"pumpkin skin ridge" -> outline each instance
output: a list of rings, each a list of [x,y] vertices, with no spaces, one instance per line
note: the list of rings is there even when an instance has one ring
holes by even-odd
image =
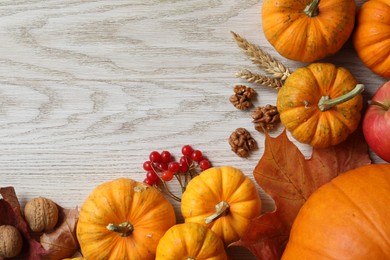
[[[372,220],[364,210],[362,210],[356,201],[352,198],[336,183],[332,183],[334,189],[337,190],[338,190],[339,194],[341,195],[351,203],[351,204],[355,205],[356,209],[359,211],[360,215],[364,217],[368,222],[378,233],[381,237],[381,241],[382,240],[386,241],[386,235],[382,233],[382,232],[375,223],[376,222]],[[390,249],[390,242],[388,245]]]
[[[380,33],[380,37],[372,37],[372,42],[368,42],[359,46],[360,50],[363,54],[365,53],[369,53],[375,57],[375,55],[378,55],[382,53],[388,54],[389,52],[388,48],[387,48],[386,44],[390,45],[390,34],[386,35],[387,34]],[[366,59],[365,62],[366,63],[373,66],[378,65],[384,63],[382,60],[374,59]],[[363,25],[362,28],[365,29],[365,27],[369,27],[367,25]],[[366,39],[371,39],[371,37],[367,37]]]
[[[359,48],[366,48],[376,44],[377,45],[384,45],[381,43],[388,41],[389,41],[389,37],[390,33],[385,33],[381,32],[382,30],[387,29],[390,25],[384,25],[378,22],[370,22],[376,26],[375,28],[370,28],[372,27],[367,24],[362,24],[361,26],[362,30],[369,31],[370,31],[370,37],[367,37],[364,42],[358,42],[356,43]],[[387,48],[383,47],[380,49],[387,51]]]
[[[390,0],[372,0],[364,2],[358,12],[356,29],[352,38],[353,46],[364,65],[376,74],[386,78],[390,78],[390,59],[388,58],[390,55],[390,19],[388,14],[390,13]],[[387,37],[387,41],[383,39]]]
[[[205,259],[226,260],[227,256],[221,239],[212,231],[206,227],[198,223],[189,222],[187,223],[177,224],[169,229],[160,240],[157,250],[156,260],[169,260],[186,259],[190,257],[197,259]]]
[[[386,199],[390,193],[390,164],[371,164],[343,173],[328,183],[323,185],[311,195],[299,212],[293,224],[288,244],[281,259],[355,259],[359,260],[368,259],[390,259],[390,224],[388,220],[390,210]],[[359,206],[350,204],[350,199]],[[317,257],[325,254],[330,257]],[[312,255],[313,251],[316,255]]]
[[[331,98],[335,97],[330,95],[333,91],[337,90],[337,86],[335,86],[336,80],[338,80],[339,74],[337,68],[334,64],[328,63],[321,63],[323,65],[319,66],[318,65],[319,63],[313,63],[307,67],[311,75],[309,75],[315,79],[315,86],[317,90],[321,95],[322,96],[328,96]],[[319,101],[319,97],[316,101],[316,105],[317,105]],[[329,80],[325,79],[324,79],[324,75],[326,75],[325,77],[330,79]],[[326,88],[324,88],[324,85],[326,85]],[[331,74],[331,76],[328,75]]]
[[[243,193],[243,190],[249,189],[250,187],[253,183],[249,181],[250,180],[243,175],[241,175],[239,180],[235,183],[237,187],[238,188],[227,191],[227,189],[222,189],[223,194],[222,195],[222,199],[224,200],[228,197],[227,202],[233,204],[240,203],[244,202],[248,200],[250,196],[247,196],[239,193]],[[229,184],[231,180],[230,180],[229,176],[225,175],[222,176],[223,185],[225,188]],[[255,200],[250,200],[253,201]]]
[[[364,65],[368,67],[368,68],[372,68],[371,70],[378,73],[386,73],[387,70],[388,72],[388,66],[387,68],[386,64],[390,64],[390,58],[389,60],[390,52],[385,45],[387,42],[389,47],[390,45],[390,37],[389,35],[389,39],[375,44],[371,44],[361,48],[360,51],[360,55],[364,56],[371,55],[363,61]],[[383,60],[378,59],[378,54],[385,53],[387,52],[388,56],[388,57]]]
[[[303,18],[298,18],[296,19],[294,24],[290,24],[282,31],[276,36],[274,36],[274,38],[278,38],[285,37],[290,39],[290,41],[285,43],[285,42],[275,40],[275,41],[271,43],[274,47],[276,50],[281,49],[283,49],[287,47],[291,44],[292,44],[297,47],[296,48],[289,51],[284,52],[283,54],[278,51],[281,55],[286,57],[288,58],[293,56],[295,51],[304,52],[305,48],[309,45],[307,41],[303,40],[303,38],[296,36],[296,31],[302,29],[302,27],[307,28],[308,26],[305,22],[306,20],[302,17]]]

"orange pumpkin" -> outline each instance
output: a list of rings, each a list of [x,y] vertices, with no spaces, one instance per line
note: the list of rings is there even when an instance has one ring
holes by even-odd
[[[330,182],[324,185],[312,194],[300,210],[293,224],[289,240],[283,255],[281,259],[325,259],[329,260],[352,259],[357,260],[380,259],[390,259],[390,209],[389,205],[390,191],[390,164],[373,164],[349,171],[337,177]]]
[[[256,187],[253,182],[238,169],[230,166],[209,168],[191,180],[182,196],[181,209],[185,222],[196,222],[207,226],[219,236],[223,241],[227,245],[238,240],[246,230],[252,218],[259,216],[261,209],[261,201]]]
[[[354,0],[305,0],[301,1],[291,0],[264,0],[262,7],[262,24],[264,33],[267,39],[281,55],[289,59],[305,62],[310,62],[318,60],[334,54],[339,50],[351,35],[355,21],[355,12],[356,6]]]
[[[335,145],[345,140],[358,126],[361,117],[362,101],[363,101],[361,93],[364,89],[364,85],[358,84],[356,80],[353,76],[347,69],[327,63],[314,63],[306,67],[297,69],[288,77],[283,86],[278,92],[277,101],[277,105],[281,121],[288,131],[290,131],[293,137],[300,142],[308,144],[316,148],[324,148]]]
[[[156,254],[156,260],[170,260],[185,259],[189,260],[193,259],[202,260],[228,260],[222,240],[212,231],[203,225],[191,222],[188,222],[183,224],[178,224],[170,228],[159,241]]]
[[[364,3],[359,11],[356,28],[353,39],[354,47],[364,64],[374,72],[386,78],[390,78],[390,0],[371,0]]]
[[[77,236],[83,256],[88,259],[107,259],[111,260],[124,259],[154,259],[157,245],[160,239],[168,229],[176,223],[175,213],[172,206],[158,190],[147,185],[130,179],[120,178],[100,185],[95,188],[83,204],[81,209],[77,226]]]

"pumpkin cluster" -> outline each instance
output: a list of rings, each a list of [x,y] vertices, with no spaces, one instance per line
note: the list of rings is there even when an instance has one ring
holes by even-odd
[[[251,219],[260,215],[262,203],[256,187],[253,182],[238,169],[228,166],[210,168],[202,172],[191,180],[182,196],[181,209],[185,223],[176,223],[176,216],[172,205],[159,190],[147,184],[124,178],[117,179],[100,185],[96,187],[82,205],[77,226],[77,238],[79,242],[82,255],[87,259],[186,259],[227,259],[225,247],[239,239],[248,227]]]
[[[289,59],[304,62],[314,62],[336,54],[351,37],[354,48],[364,64],[375,73],[386,78],[390,78],[390,0],[371,0],[364,3],[356,15],[356,5],[354,0],[309,0],[303,1],[281,0],[264,0],[261,11],[263,32],[266,38],[279,54]]]
[[[354,0],[308,0],[302,1],[280,0],[265,0],[262,5],[262,26],[265,37],[278,53],[287,58],[292,60],[311,63],[306,67],[298,69],[289,75],[278,92],[277,107],[280,114],[281,122],[297,141],[310,145],[315,148],[325,148],[339,144],[355,131],[360,123],[363,97],[359,94],[365,89],[364,85],[360,84],[348,70],[328,63],[322,63],[318,60],[335,55],[350,38],[357,54],[365,65],[376,74],[386,78],[390,78],[390,0],[371,0],[364,3],[358,10]]]

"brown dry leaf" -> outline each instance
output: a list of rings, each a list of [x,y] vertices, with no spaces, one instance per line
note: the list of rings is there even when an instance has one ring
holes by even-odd
[[[56,227],[54,231],[50,233],[45,233],[40,237],[40,241],[42,245],[46,252],[44,259],[61,259],[73,256],[77,251],[79,247],[76,235],[76,225],[78,220],[79,212],[77,208],[73,209],[64,209],[59,207],[59,222]]]
[[[0,199],[0,225],[12,225],[16,227],[20,232],[24,238],[23,243],[22,253],[18,256],[10,259],[19,259],[34,260],[38,260],[42,259],[42,255],[45,253],[43,248],[39,242],[35,241],[31,235],[27,224],[21,214],[21,210],[20,205],[13,187],[5,187],[0,189],[0,194],[3,199]],[[4,260],[1,256],[0,260]]]
[[[312,193],[318,188],[343,172],[371,163],[368,153],[368,149],[360,128],[344,142],[336,146],[325,149],[313,149],[312,157],[306,160],[297,147],[289,140],[285,131],[277,137],[273,138],[266,134],[264,154],[254,170],[254,176],[257,183],[275,200],[275,211],[267,213],[253,220],[250,227],[240,241],[232,245],[243,246],[250,250],[257,258],[270,260],[275,259],[280,259],[287,242],[292,224],[297,214],[301,207]]]

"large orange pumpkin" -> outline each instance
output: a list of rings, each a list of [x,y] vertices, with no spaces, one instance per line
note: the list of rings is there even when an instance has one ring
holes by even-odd
[[[334,54],[339,50],[351,35],[355,21],[355,12],[356,6],[354,0],[304,0],[300,1],[294,0],[264,0],[262,7],[262,23],[264,34],[268,40],[281,55],[289,59],[305,62],[310,62],[318,60]]]
[[[374,72],[384,77],[390,78],[390,0],[371,0],[364,3],[359,11],[356,28],[353,39],[353,43],[356,50],[363,63]]]
[[[121,178],[108,182],[104,183],[95,188],[83,204],[81,208],[77,228],[77,236],[83,256],[88,259],[105,259],[112,260],[125,259],[129,260],[136,259],[154,259],[156,250],[159,240],[169,228],[176,223],[175,213],[172,206],[158,190],[147,185],[130,179]]]
[[[364,90],[364,85],[358,84],[353,76],[347,69],[327,63],[314,63],[306,67],[300,68],[295,71],[288,77],[283,86],[278,92],[277,105],[282,124],[289,130],[294,138],[300,142],[308,144],[316,148],[324,148],[335,145],[345,140],[350,134],[356,130],[360,121],[363,97],[360,93]]]
[[[359,260],[381,260],[390,259],[390,164],[373,164],[349,171],[337,177],[330,182],[324,185],[312,194],[300,210],[293,224],[289,240],[284,253],[281,259],[314,259],[319,260],[323,259],[332,260],[348,259]]]

